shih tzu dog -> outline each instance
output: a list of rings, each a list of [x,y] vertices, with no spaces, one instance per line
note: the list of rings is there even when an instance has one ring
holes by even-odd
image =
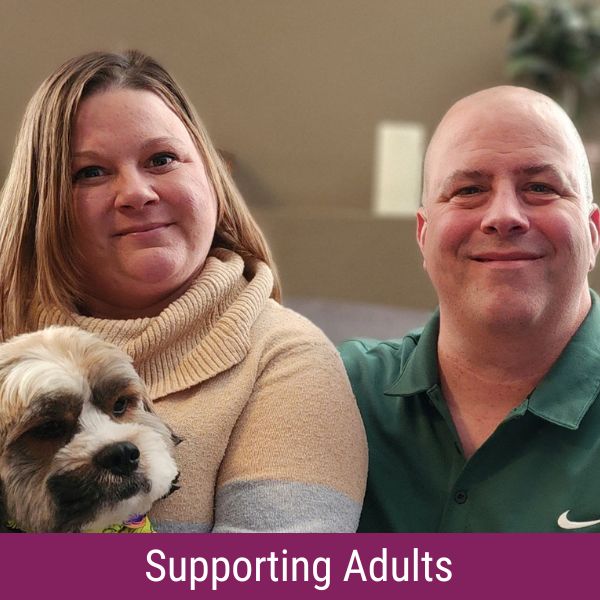
[[[18,336],[0,346],[0,531],[14,529],[32,532],[101,531],[116,524],[135,522],[136,515],[144,515],[154,502],[175,490],[178,472],[174,457],[174,447],[180,440],[155,414],[148,400],[144,386],[132,365],[130,357],[115,346],[75,327],[53,327],[40,331]]]

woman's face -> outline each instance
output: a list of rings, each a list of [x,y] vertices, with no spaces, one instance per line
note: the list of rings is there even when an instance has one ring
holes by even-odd
[[[89,96],[81,103],[75,120],[72,150],[72,172],[76,220],[75,243],[82,258],[83,283],[87,298],[84,309],[89,315],[110,318],[129,318],[155,315],[185,291],[202,268],[211,246],[216,224],[217,204],[214,191],[199,153],[185,126],[158,96],[152,92],[128,89],[112,89]]]

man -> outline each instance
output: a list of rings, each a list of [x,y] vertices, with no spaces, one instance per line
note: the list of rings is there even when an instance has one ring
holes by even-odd
[[[370,448],[370,475],[359,531],[600,531],[600,399],[600,299],[588,289],[587,274],[594,265],[599,245],[599,209],[592,201],[590,172],[581,139],[567,115],[549,98],[531,90],[506,86],[481,91],[454,104],[438,126],[425,156],[422,206],[417,214],[417,237],[426,270],[439,297],[439,309],[422,331],[388,342],[350,341],[340,348],[363,415]]]

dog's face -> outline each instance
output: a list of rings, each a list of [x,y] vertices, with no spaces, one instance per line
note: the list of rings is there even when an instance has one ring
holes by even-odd
[[[122,522],[133,515],[147,512],[153,503],[170,492],[178,471],[173,457],[175,444],[178,440],[152,410],[143,385],[126,354],[114,346],[78,329],[70,327],[55,327],[14,338],[0,347],[0,527],[7,521],[14,521],[21,529],[34,532],[48,531],[63,532],[96,529]]]

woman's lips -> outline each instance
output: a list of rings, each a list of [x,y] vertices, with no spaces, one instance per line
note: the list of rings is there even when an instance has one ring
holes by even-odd
[[[173,224],[171,223],[149,223],[151,224],[135,225],[121,229],[115,235],[115,237],[122,237],[126,236],[139,237],[155,233],[159,233]]]

